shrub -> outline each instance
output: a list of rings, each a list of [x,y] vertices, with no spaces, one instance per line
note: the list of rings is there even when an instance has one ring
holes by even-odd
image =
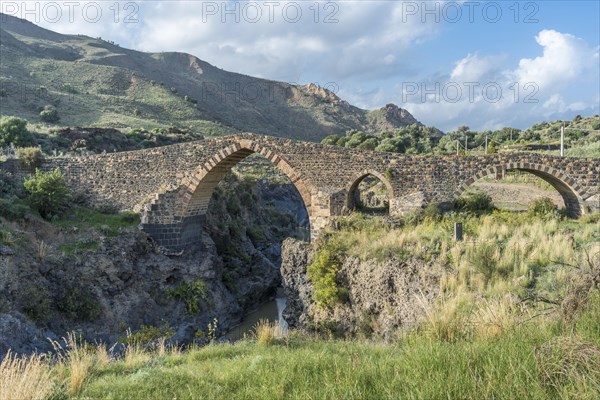
[[[11,197],[9,196],[24,197],[25,196],[23,185],[20,179],[9,172],[0,169],[0,197]]]
[[[497,153],[497,150],[496,145],[494,141],[490,142],[487,149],[487,154],[493,154]]]
[[[233,195],[232,195],[228,197],[226,204],[226,208],[229,213],[236,215],[240,213],[241,211],[241,206],[237,196]]]
[[[423,210],[423,216],[425,221],[428,222],[436,222],[441,220],[442,214],[439,207],[437,203],[433,202],[428,205]]]
[[[530,215],[537,216],[543,216],[552,215],[557,212],[558,208],[551,199],[547,197],[543,197],[534,201],[529,205],[528,212]]]
[[[481,243],[472,249],[472,250],[468,255],[468,262],[474,267],[476,271],[482,274],[486,283],[490,281],[495,273],[498,262],[498,257],[497,248],[494,244],[488,243]]]
[[[48,105],[44,107],[44,108],[40,113],[39,115],[42,122],[53,123],[57,123],[60,119],[60,117],[57,110],[53,106],[49,105]]]
[[[57,307],[60,311],[64,312],[69,318],[84,321],[91,321],[99,317],[102,312],[102,307],[95,295],[89,292],[79,288],[71,288],[66,291],[58,302]]]
[[[0,197],[0,216],[1,216],[9,220],[20,220],[24,219],[27,214],[31,211],[29,207],[17,201],[13,198],[9,198],[5,199]]]
[[[321,142],[322,144],[331,145],[336,145],[340,137],[337,135],[333,134],[324,138]]]
[[[42,152],[39,148],[35,147],[25,147],[19,149],[17,153],[24,167],[29,171],[33,172],[35,169],[40,167],[44,159]]]
[[[482,193],[476,193],[461,197],[457,200],[455,205],[455,209],[462,211],[469,212],[480,212],[491,211],[495,209],[492,199],[488,194]]]
[[[50,298],[50,293],[44,288],[40,286],[27,286],[22,293],[22,304],[23,312],[33,320],[37,322],[45,322],[48,320],[52,302]]]
[[[246,228],[247,237],[248,236],[254,245],[265,243],[267,240],[265,235],[263,231],[264,227],[265,226],[261,226],[251,225]]]
[[[198,314],[200,311],[200,299],[207,300],[208,290],[206,283],[201,278],[193,282],[183,284],[175,288],[168,289],[165,293],[169,296],[183,301],[186,305],[186,310],[191,314]]]
[[[17,146],[28,146],[32,144],[33,137],[26,127],[28,121],[12,116],[8,116],[0,118],[0,146],[5,146],[11,143]]]
[[[24,185],[25,189],[29,192],[29,200],[33,206],[37,209],[44,218],[48,218],[54,214],[58,214],[64,210],[68,204],[71,198],[70,190],[66,183],[60,170],[57,167],[54,171],[42,172],[37,169],[35,175],[25,180]]]
[[[347,289],[341,286],[338,281],[337,276],[340,267],[340,263],[337,258],[338,254],[334,246],[326,245],[316,253],[314,261],[307,269],[307,277],[313,284],[313,291],[312,295],[315,302],[321,307],[330,308],[336,303],[346,301],[348,293]]]

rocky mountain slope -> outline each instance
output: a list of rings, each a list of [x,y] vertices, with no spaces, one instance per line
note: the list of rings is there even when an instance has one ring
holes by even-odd
[[[330,91],[313,84],[297,85],[261,79],[225,71],[186,53],[147,53],[126,49],[105,40],[79,35],[64,35],[47,30],[26,21],[6,15],[0,15],[2,22],[0,33],[0,94],[2,102],[1,115],[14,115],[38,122],[40,110],[48,104],[56,107],[61,118],[60,124],[70,126],[154,128],[174,125],[206,135],[215,135],[244,131],[317,141],[331,134],[342,134],[351,129],[373,132],[388,131],[418,122],[409,112],[391,104],[378,110],[368,111],[353,106]]]

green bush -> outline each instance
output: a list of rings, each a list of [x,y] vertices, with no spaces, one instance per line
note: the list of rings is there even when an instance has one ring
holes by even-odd
[[[535,200],[530,204],[528,209],[528,213],[533,216],[543,216],[554,215],[558,212],[558,208],[551,199],[547,197],[543,197]]]
[[[429,204],[423,210],[423,216],[425,221],[428,222],[436,222],[441,220],[442,216],[442,214],[438,204],[434,202],[433,202]]]
[[[167,296],[182,300],[186,305],[186,310],[191,314],[198,314],[200,311],[200,299],[205,300],[207,299],[208,291],[207,285],[201,278],[193,282],[183,284],[175,288],[168,289],[166,292]]]
[[[44,159],[42,152],[38,147],[26,147],[18,149],[17,153],[23,165],[27,170],[32,172],[36,169],[40,167]]]
[[[29,200],[33,206],[37,209],[44,218],[48,218],[53,215],[61,213],[67,206],[71,198],[70,190],[64,179],[60,170],[57,167],[54,171],[42,172],[37,169],[35,175],[25,180],[24,185],[25,189],[29,192]]]
[[[12,143],[16,146],[29,146],[32,144],[33,138],[31,134],[26,127],[28,121],[12,116],[8,116],[0,118],[0,146],[6,146]]]
[[[457,200],[455,205],[455,209],[466,212],[472,212],[476,213],[480,212],[493,211],[495,208],[492,199],[488,194],[482,193],[476,193],[474,194],[470,194],[462,197]]]
[[[261,226],[251,225],[246,228],[247,237],[248,236],[254,245],[255,245],[266,242],[267,240],[263,230],[264,230],[264,226]]]
[[[330,308],[337,303],[347,300],[348,292],[347,288],[341,286],[337,279],[338,272],[341,266],[338,259],[339,253],[335,247],[329,244],[321,248],[316,254],[313,263],[307,269],[307,276],[309,281],[313,283],[313,289],[312,296],[317,305],[326,308]]]
[[[31,285],[26,287],[22,292],[22,300],[21,300],[23,312],[34,321],[39,322],[44,322],[48,321],[52,303],[49,291],[43,287],[35,285]]]
[[[239,201],[237,197],[233,195],[228,197],[226,204],[226,208],[229,213],[236,215],[240,213],[241,211],[241,206]]]
[[[42,122],[53,123],[57,123],[60,119],[60,117],[56,108],[50,105],[48,105],[44,107],[44,108],[40,113],[39,115]]]
[[[476,245],[468,254],[468,262],[474,267],[476,271],[482,274],[486,283],[490,281],[495,274],[498,262],[497,246],[490,243],[483,243]]]
[[[65,291],[65,292],[57,303],[57,308],[68,316],[69,318],[82,321],[92,321],[98,318],[102,313],[102,307],[95,295],[83,289],[77,288],[72,288]]]

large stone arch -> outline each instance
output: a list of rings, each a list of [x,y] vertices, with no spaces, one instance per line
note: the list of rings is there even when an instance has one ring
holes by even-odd
[[[300,195],[309,216],[309,221],[312,229],[312,200],[314,189],[284,158],[262,145],[246,139],[242,139],[219,150],[211,156],[193,172],[182,179],[181,184],[174,190],[157,195],[155,200],[148,206],[143,216],[141,229],[147,232],[156,240],[158,244],[170,249],[179,250],[200,241],[209,203],[216,186],[235,165],[252,154],[257,153],[265,157],[290,179]]]
[[[493,166],[483,171],[479,172],[460,185],[453,195],[453,201],[456,201],[464,191],[479,179],[489,176],[503,176],[505,172],[517,170],[530,173],[542,179],[548,183],[559,192],[563,199],[566,209],[568,215],[576,218],[580,216],[584,213],[583,200],[585,193],[575,181],[575,180],[556,168],[539,164],[529,163],[508,163],[500,166]]]
[[[380,180],[386,187],[389,202],[390,206],[390,213],[392,212],[391,208],[395,197],[394,190],[392,185],[390,181],[384,175],[377,171],[372,169],[364,169],[353,175],[349,182],[347,184],[345,188],[345,193],[346,197],[345,202],[345,208],[349,211],[353,210],[355,206],[354,201],[353,194],[357,188],[360,183],[368,176],[373,176]]]

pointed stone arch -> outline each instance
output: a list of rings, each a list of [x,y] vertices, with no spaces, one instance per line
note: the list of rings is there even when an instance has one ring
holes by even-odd
[[[472,184],[478,180],[488,176],[503,176],[505,172],[517,170],[530,173],[544,180],[557,190],[563,199],[566,209],[568,215],[576,218],[580,216],[584,213],[583,200],[585,193],[572,177],[557,169],[552,167],[533,163],[522,163],[509,163],[497,166],[490,167],[476,174],[460,185],[453,195],[453,201],[456,201]]]
[[[390,181],[384,175],[377,171],[372,169],[365,169],[353,175],[349,182],[347,183],[345,193],[346,191],[346,195],[345,208],[350,211],[354,209],[355,205],[353,195],[359,184],[368,176],[373,176],[380,180],[386,187],[390,208],[395,197],[393,187]]]
[[[197,242],[201,240],[202,231],[211,197],[217,185],[234,166],[244,159],[252,154],[258,153],[270,161],[283,173],[288,177],[299,193],[309,217],[309,223],[312,224],[311,217],[313,187],[283,158],[270,149],[262,145],[246,139],[241,139],[217,151],[192,172],[181,180],[181,184],[174,190],[157,195],[155,200],[148,208],[143,218],[142,229],[154,237],[159,244],[170,249],[178,250]]]

